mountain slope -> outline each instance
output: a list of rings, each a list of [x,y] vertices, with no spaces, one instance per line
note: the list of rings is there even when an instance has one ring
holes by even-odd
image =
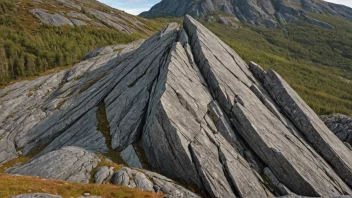
[[[250,24],[260,26],[276,27],[279,24],[285,24],[288,22],[295,22],[302,19],[312,24],[324,27],[332,30],[334,26],[316,19],[308,16],[308,12],[320,14],[328,14],[352,20],[352,8],[327,2],[320,0],[258,0],[260,1],[252,0],[215,0],[211,1],[207,0],[194,0],[190,1],[186,0],[177,1],[173,0],[162,0],[161,2],[152,7],[149,11],[141,13],[140,16],[149,18],[154,17],[165,17],[169,16],[180,17],[188,14],[200,19],[226,21],[226,20],[235,21],[241,21]]]
[[[87,53],[99,47],[121,43],[128,43],[134,40],[148,37],[154,32],[161,27],[154,23],[138,17],[133,16],[116,9],[111,8],[94,0],[85,1],[73,0],[45,0],[41,1],[31,0],[2,0],[0,3],[0,85],[5,85],[10,81],[15,79],[34,76],[57,67],[69,66],[77,62]]]
[[[329,130],[313,111],[274,70],[265,71],[253,61],[248,66],[239,55],[209,30],[190,16],[186,16],[182,28],[177,23],[172,23],[145,41],[134,42],[128,45],[110,47],[96,51],[74,67],[65,71],[9,86],[0,92],[0,162],[13,165],[5,172],[11,174],[34,175],[52,179],[58,179],[85,183],[89,182],[102,183],[106,182],[140,188],[148,191],[165,193],[169,197],[200,197],[174,181],[178,181],[191,189],[198,189],[206,197],[270,197],[284,195],[319,196],[336,197],[340,195],[351,194],[352,168],[351,150]],[[30,160],[15,167],[11,159],[20,155],[29,156]],[[138,169],[102,164],[106,157],[119,164],[139,167]]]

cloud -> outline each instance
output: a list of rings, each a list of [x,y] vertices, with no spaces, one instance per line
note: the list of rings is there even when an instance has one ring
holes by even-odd
[[[345,5],[351,7],[352,9],[352,1],[350,0],[325,0],[325,1],[334,3],[339,4]]]
[[[125,9],[123,10],[126,12],[133,15],[138,15],[142,12],[147,11],[151,8],[149,7],[145,8],[139,8]]]
[[[154,5],[161,1],[159,0],[99,0],[99,1],[108,5],[115,8],[126,11],[128,13],[136,15],[141,13],[141,12],[149,10],[153,5]]]

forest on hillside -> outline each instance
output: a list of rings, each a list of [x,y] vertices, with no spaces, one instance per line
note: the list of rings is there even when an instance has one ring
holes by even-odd
[[[40,24],[36,21],[37,19],[32,16],[24,20],[23,15],[30,15],[27,10],[21,10],[26,13],[21,16],[17,16],[18,11],[18,7],[14,1],[10,0],[0,0],[0,86],[8,84],[11,81],[18,79],[26,79],[29,77],[34,77],[54,68],[70,66],[78,62],[88,53],[100,47],[131,42],[135,40],[148,37],[142,33],[137,33],[130,35],[119,32],[112,28],[102,28],[86,26],[74,27],[69,26],[65,27],[56,27]],[[155,30],[160,27],[156,28],[151,24],[151,28]]]

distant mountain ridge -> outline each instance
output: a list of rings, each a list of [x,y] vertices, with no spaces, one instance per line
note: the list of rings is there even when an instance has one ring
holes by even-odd
[[[309,16],[308,12],[319,14],[329,14],[347,19],[352,21],[352,8],[345,6],[327,2],[320,0],[211,0],[162,0],[161,2],[152,7],[149,11],[141,13],[140,16],[149,18],[154,17],[168,16],[179,17],[183,16],[187,14],[199,19],[214,20],[214,15],[219,18],[217,20],[224,23],[227,21],[243,21],[253,25],[260,26],[276,27],[279,24],[285,24],[288,22],[295,22],[300,20],[304,20],[312,24],[331,29],[335,28],[327,23],[320,21]]]

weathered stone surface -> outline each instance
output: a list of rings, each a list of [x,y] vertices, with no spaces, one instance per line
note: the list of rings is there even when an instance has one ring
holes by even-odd
[[[109,182],[114,172],[113,169],[113,167],[101,166],[103,167],[99,167],[94,174],[94,183],[99,184],[101,184]]]
[[[119,31],[124,33],[131,34],[137,32],[138,30],[137,28],[145,29],[144,24],[136,18],[128,16],[129,15],[113,15],[91,8],[90,8],[86,10],[86,11],[101,21],[102,21],[109,26],[113,27]],[[144,31],[148,32],[148,29]]]
[[[7,173],[12,174],[16,174],[34,176],[38,176],[44,178],[51,179],[64,180],[73,182],[84,183],[89,183],[90,175],[91,170],[96,167],[100,160],[93,155],[94,154],[89,153],[83,149],[76,147],[66,147],[46,154],[40,157],[35,158],[23,165],[8,170]]]
[[[62,197],[57,195],[53,195],[42,193],[35,193],[33,194],[25,194],[9,197],[12,198],[62,198]]]
[[[159,174],[145,170],[140,171],[132,169],[125,167],[120,170],[115,172],[111,180],[112,184],[119,185],[127,186],[133,188],[137,188],[141,189],[145,191],[160,193],[164,193],[168,197],[192,198],[198,198],[199,196],[195,194],[181,186],[177,184],[173,181]]]
[[[88,24],[83,21],[76,19],[71,18],[70,21],[76,26],[84,26]]]
[[[5,138],[7,137],[2,137],[4,138],[0,139],[0,164],[6,163],[6,162],[11,160],[17,157],[16,149],[13,143],[13,142],[10,141]]]
[[[185,29],[190,37],[190,41],[195,61],[198,65],[209,86],[210,91],[234,125],[236,129],[265,164],[267,164],[281,182],[296,194],[311,196],[328,195],[338,195],[345,192],[351,193],[349,187],[341,180],[324,160],[320,158],[318,153],[311,149],[308,143],[293,133],[294,129],[289,129],[287,124],[273,114],[271,112],[250,89],[252,85],[257,83],[248,67],[239,56],[212,33],[195,20],[187,15],[184,22]],[[328,172],[329,177],[325,176]]]
[[[269,70],[262,81],[264,82],[265,87],[275,100],[300,130],[317,151],[324,157],[326,161],[330,163],[339,175],[347,184],[352,185],[352,152],[344,145],[341,142],[325,125],[321,119],[317,115],[299,96],[276,72]]]
[[[151,165],[162,173],[174,179],[182,179],[189,183],[194,184],[206,190],[211,197],[236,197],[235,192],[232,186],[236,186],[239,192],[238,196],[249,197],[268,196],[256,176],[255,176],[247,162],[243,158],[241,163],[235,163],[241,158],[235,148],[242,150],[230,125],[225,116],[220,108],[216,108],[207,86],[204,82],[203,78],[196,65],[192,65],[192,54],[188,54],[180,43],[176,43],[171,50],[171,56],[168,67],[168,77],[166,83],[166,89],[157,108],[156,116],[148,118],[146,123],[150,122],[143,135],[143,144],[145,152]],[[187,39],[184,34],[181,39],[185,46],[187,46]],[[222,137],[222,133],[235,146],[233,147]],[[242,171],[243,175],[237,173]],[[220,156],[224,157],[220,161]],[[211,140],[210,136],[214,136]],[[228,167],[224,167],[226,163]]]
[[[84,86],[113,67],[115,63],[123,60],[131,54],[144,41],[137,41],[128,45],[118,45],[111,48],[120,49],[119,51],[110,51],[86,60],[79,63],[70,69],[39,78],[33,81],[24,81],[10,86],[0,91],[0,113],[1,159],[0,163],[4,163],[3,157],[9,159],[15,157],[14,143],[20,148],[26,145],[29,139],[27,137],[29,131],[39,124],[45,121],[59,111],[64,109],[81,94],[80,91]],[[43,153],[56,150],[64,146],[78,146],[94,152],[101,153],[108,151],[108,147],[105,143],[106,139],[97,129],[98,120],[96,118],[97,106],[95,108],[88,110],[86,114],[81,118],[77,120],[71,120],[72,124],[55,139],[46,143],[49,144]]]
[[[322,119],[326,125],[342,142],[346,142],[352,145],[352,118],[349,117],[345,115],[339,114],[335,114],[337,115],[326,116],[322,116]]]
[[[58,26],[69,25],[73,26],[73,24],[70,20],[65,17],[61,15],[56,13],[54,14],[50,14],[45,12],[44,10],[40,9],[32,9],[34,10],[29,11],[44,23],[49,25]]]
[[[136,170],[125,167],[112,174],[112,167],[98,167],[93,179],[98,183],[112,183],[164,194],[170,197],[199,197],[173,181],[180,181],[192,186],[208,197],[268,197],[285,195],[333,197],[352,193],[348,185],[348,174],[342,175],[347,169],[333,170],[331,161],[339,161],[346,158],[338,156],[332,159],[324,158],[332,148],[345,153],[347,148],[320,122],[315,120],[317,116],[298,98],[287,84],[272,71],[266,72],[253,62],[248,66],[230,47],[190,16],[185,16],[184,30],[179,30],[179,24],[172,23],[149,39],[124,46],[110,46],[91,53],[80,63],[69,70],[12,85],[0,91],[0,148],[11,154],[16,152],[16,148],[26,156],[41,148],[45,149],[25,164],[7,170],[12,174],[36,175],[41,177],[87,183],[99,160],[94,154],[102,153],[112,155],[118,153],[131,166],[141,167],[140,156],[144,165],[170,178],[145,170]],[[324,144],[318,146],[311,140],[318,140]],[[291,13],[300,12],[294,9],[285,8]],[[281,87],[283,91],[278,92],[275,88]],[[222,9],[229,12],[228,6]],[[307,127],[312,131],[305,131]]]
[[[142,165],[138,156],[137,155],[135,150],[133,146],[131,145],[129,145],[126,149],[121,152],[120,154],[123,160],[131,167],[142,169],[143,169]]]

